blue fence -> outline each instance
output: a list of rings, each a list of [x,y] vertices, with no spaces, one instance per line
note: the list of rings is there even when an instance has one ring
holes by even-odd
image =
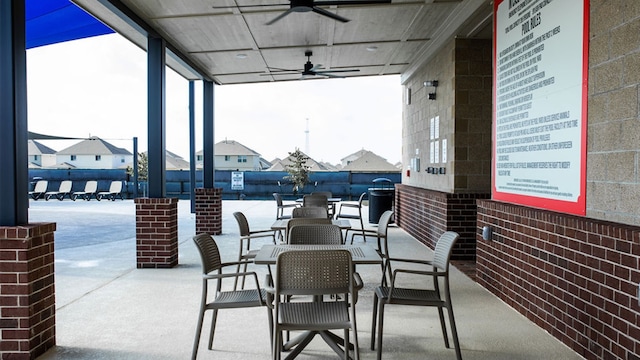
[[[294,199],[300,195],[293,193],[293,185],[284,179],[286,172],[259,171],[248,171],[243,173],[243,190],[231,190],[231,179],[232,171],[224,170],[215,170],[215,188],[222,188],[222,196],[224,200],[236,199],[259,200],[272,199],[272,193],[279,192],[288,200]],[[401,183],[401,173],[361,172],[335,171],[337,172],[311,172],[310,177],[310,182],[300,193],[309,193],[313,191],[331,191],[335,196],[348,200],[356,200],[362,192],[368,191],[373,185],[373,180],[379,178],[387,178],[393,183]],[[48,190],[57,190],[62,180],[73,180],[72,191],[82,191],[87,180],[98,180],[98,191],[106,191],[113,180],[125,181],[125,196],[132,199],[135,195],[133,179],[129,177],[123,169],[68,170],[58,169],[29,169],[29,176],[31,183],[31,190],[35,179],[41,178],[49,181]],[[175,197],[183,199],[189,199],[190,190],[189,171],[167,171],[166,178],[166,189],[167,197]],[[202,187],[202,171],[197,171],[196,176],[196,187]],[[146,184],[141,181],[138,196],[144,196]]]

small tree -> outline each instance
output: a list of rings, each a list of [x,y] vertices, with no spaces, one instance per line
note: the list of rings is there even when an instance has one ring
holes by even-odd
[[[146,181],[148,176],[148,161],[147,154],[145,153],[139,153],[138,156],[138,180],[141,181]],[[134,174],[133,170],[131,167],[127,167],[127,173],[131,176],[135,175]]]
[[[310,167],[306,165],[307,160],[310,158],[308,157],[298,149],[293,152],[288,153],[291,160],[291,164],[286,165],[285,168],[288,174],[284,179],[293,182],[293,189],[294,193],[301,191],[304,187],[309,181],[309,171]]]

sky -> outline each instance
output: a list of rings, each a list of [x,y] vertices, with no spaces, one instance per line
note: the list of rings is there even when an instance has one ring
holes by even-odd
[[[268,161],[286,156],[297,148],[316,160],[338,165],[342,158],[363,149],[372,151],[393,164],[401,161],[402,94],[399,76],[378,76],[344,79],[309,80],[268,83],[214,86],[214,141],[235,140],[257,152]],[[33,132],[60,136],[79,137],[98,136],[117,146],[133,151],[133,137],[138,137],[138,152],[147,151],[147,128],[146,53],[117,33],[30,49],[27,53],[28,127]],[[166,120],[166,141],[168,150],[189,160],[189,132],[188,81],[169,69],[167,73]],[[196,81],[196,151],[202,149],[202,121],[201,82]],[[58,152],[78,141],[41,141]]]

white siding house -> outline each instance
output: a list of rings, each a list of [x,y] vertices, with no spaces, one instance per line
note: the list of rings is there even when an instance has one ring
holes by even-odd
[[[214,144],[214,165],[215,169],[220,170],[257,171],[262,170],[261,163],[261,158],[260,154],[236,141],[230,140],[225,140]],[[196,152],[196,166],[201,169],[203,165],[203,150]]]
[[[55,166],[56,162],[56,151],[34,140],[28,140],[28,159],[30,168],[43,168]]]
[[[124,168],[129,163],[133,163],[133,155],[128,150],[117,147],[97,137],[92,137],[62,150],[56,154],[56,164],[66,163],[78,169],[109,169]]]

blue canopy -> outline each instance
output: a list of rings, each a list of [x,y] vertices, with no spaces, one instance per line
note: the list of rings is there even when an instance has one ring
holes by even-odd
[[[69,0],[26,0],[26,49],[105,34],[113,33],[114,31],[74,4]]]

